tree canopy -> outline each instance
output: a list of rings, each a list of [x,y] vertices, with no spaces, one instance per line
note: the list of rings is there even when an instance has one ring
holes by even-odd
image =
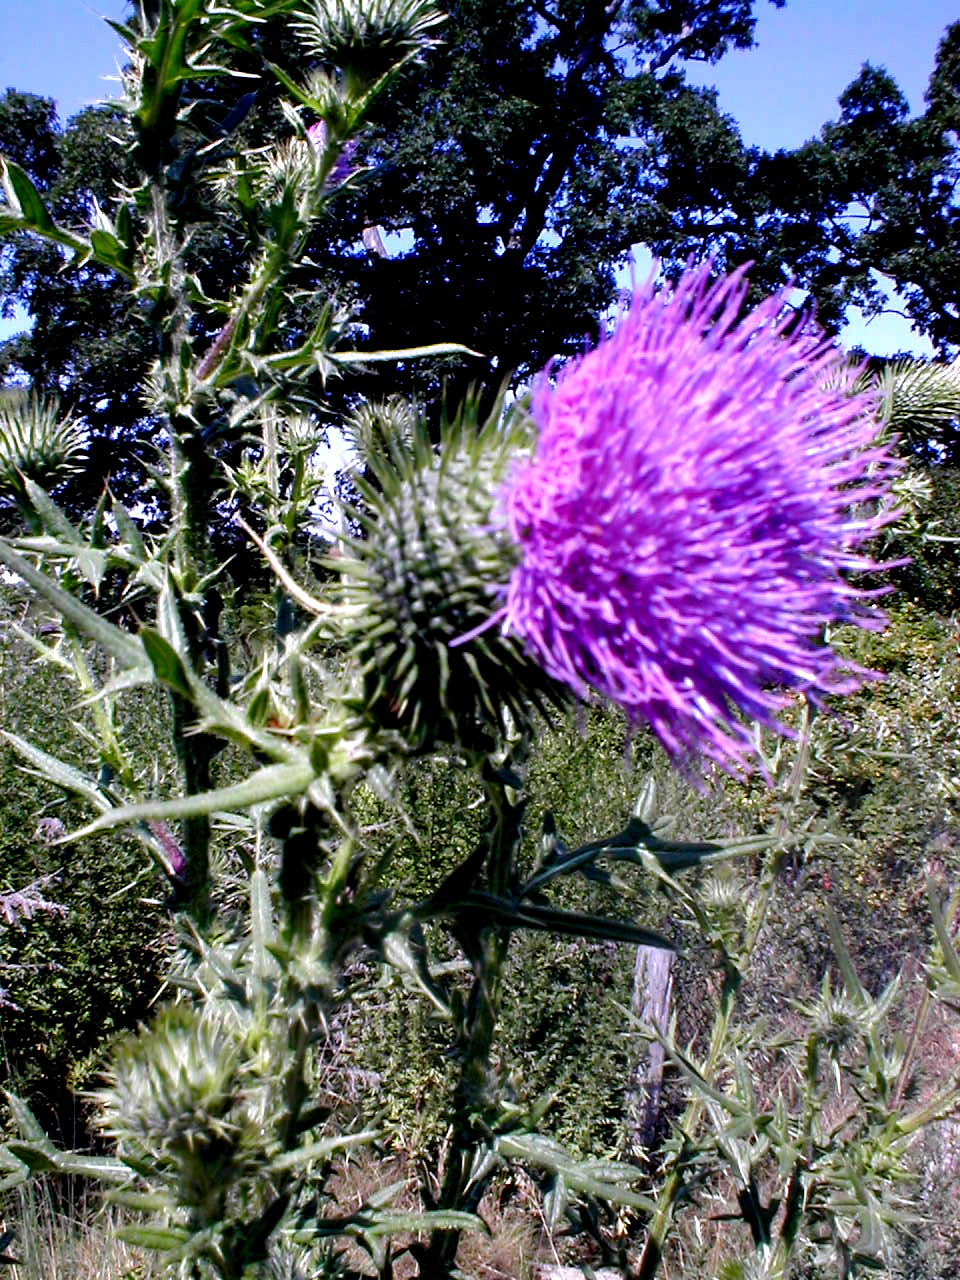
[[[586,0],[451,0],[442,40],[384,96],[355,160],[367,168],[349,178],[294,282],[302,297],[303,331],[285,335],[291,344],[301,339],[327,286],[357,315],[370,346],[389,349],[440,340],[460,342],[481,355],[356,374],[342,388],[343,399],[411,390],[426,408],[478,381],[492,392],[510,375],[525,377],[592,338],[617,293],[617,275],[635,246],[645,246],[672,273],[690,259],[713,258],[721,270],[748,260],[758,294],[792,281],[808,292],[823,326],[836,330],[851,301],[871,312],[888,305],[878,277],[892,281],[912,322],[945,353],[960,343],[956,274],[960,22],[948,29],[937,52],[924,113],[911,119],[903,95],[886,71],[867,66],[839,98],[840,114],[802,147],[772,154],[744,145],[736,121],[719,109],[715,92],[688,84],[684,66],[751,45],[756,21],[755,0]],[[144,484],[152,429],[134,390],[153,358],[142,299],[133,305],[112,272],[21,233],[5,242],[0,280],[8,311],[17,302],[33,317],[33,330],[0,344],[0,374],[61,395],[92,430],[85,501],[109,475],[122,490]],[[51,101],[10,89],[0,101],[0,150],[25,169],[64,226],[81,221],[97,201],[107,211],[131,179],[129,153],[113,141],[132,126],[113,106],[89,108],[61,127]],[[290,128],[277,109],[265,68],[294,58],[288,29],[267,27],[260,38],[261,65],[249,64],[251,90],[238,102],[219,102],[215,84],[190,118],[195,133],[161,162],[178,175],[185,202],[202,202],[211,141],[229,147],[230,134],[268,146]],[[208,347],[222,326],[259,211],[237,195],[232,221],[221,214],[195,235],[196,278],[212,305],[194,340]]]

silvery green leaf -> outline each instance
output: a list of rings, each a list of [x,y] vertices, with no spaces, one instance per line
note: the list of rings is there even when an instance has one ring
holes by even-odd
[[[441,1016],[447,1020],[452,1016],[444,992],[433,980],[429,972],[423,947],[414,945],[407,933],[396,930],[386,935],[383,941],[383,955],[388,964],[397,969],[412,987],[426,997]]]
[[[0,561],[32,588],[80,631],[124,666],[130,668],[146,666],[146,656],[139,640],[110,623],[62,588],[53,580],[16,552],[7,542],[0,540]]]
[[[65,514],[41,486],[28,476],[24,480],[24,487],[45,528],[62,542],[73,547],[75,551],[87,548],[87,542],[78,528],[71,523]]]
[[[269,881],[263,869],[259,867],[252,872],[250,879],[250,926],[254,973],[259,978],[269,977],[279,972],[277,962],[269,949],[276,942],[276,931],[273,918]]]
[[[452,1210],[428,1210],[419,1213],[385,1209],[377,1209],[368,1211],[363,1210],[342,1222],[351,1229],[351,1234],[358,1234],[374,1239],[408,1232],[412,1233],[453,1230],[471,1230],[489,1234],[489,1229],[478,1215]]]
[[[161,1223],[149,1224],[120,1226],[117,1231],[118,1238],[139,1248],[162,1252],[178,1253],[189,1240],[190,1234],[186,1228],[171,1227]]]
[[[111,508],[117,523],[117,527],[121,538],[131,552],[135,560],[140,564],[148,559],[145,545],[139,528],[123,504],[114,497]]]
[[[10,1091],[4,1090],[4,1094],[15,1126],[21,1138],[28,1143],[43,1144],[52,1151],[53,1146],[40,1123],[25,1100]]]
[[[93,1178],[102,1183],[117,1182],[125,1182],[131,1180],[131,1170],[124,1162],[108,1157],[98,1157],[75,1152],[59,1152],[56,1158],[56,1165],[58,1172],[67,1175]]]
[[[377,1131],[368,1130],[310,1143],[300,1148],[274,1157],[270,1162],[269,1168],[275,1172],[290,1171],[318,1161],[324,1161],[337,1152],[373,1142],[379,1135]]]
[[[105,830],[152,820],[172,820],[246,808],[303,793],[314,779],[314,770],[307,761],[266,766],[239,783],[194,795],[163,801],[153,801],[113,808],[68,838],[71,842]]]
[[[634,808],[634,816],[642,822],[651,826],[658,816],[658,798],[655,778],[651,774],[646,777],[643,783]]]
[[[630,1189],[629,1184],[643,1176],[642,1171],[631,1165],[612,1162],[601,1162],[602,1175],[588,1162],[578,1162],[556,1141],[540,1134],[509,1133],[500,1135],[495,1139],[496,1150],[504,1157],[524,1160],[563,1178],[568,1189],[609,1202],[620,1204],[650,1212],[656,1207],[651,1198]]]
[[[18,538],[10,543],[18,550],[75,560],[81,573],[93,586],[98,586],[106,570],[111,565],[125,566],[134,564],[123,551],[112,548],[93,548],[86,544],[65,542],[49,536]]]
[[[566,1184],[562,1176],[556,1174],[551,1181],[550,1187],[543,1199],[543,1209],[548,1229],[551,1234],[555,1233],[564,1216],[569,1203],[569,1196]]]
[[[72,766],[50,755],[17,735],[0,730],[0,734],[37,773],[67,791],[81,796],[97,809],[103,811],[109,809],[109,801],[96,783]]]
[[[158,1192],[154,1193],[140,1192],[124,1188],[107,1191],[105,1198],[112,1204],[118,1204],[135,1212],[144,1213],[169,1211],[171,1205],[170,1197],[166,1193]]]

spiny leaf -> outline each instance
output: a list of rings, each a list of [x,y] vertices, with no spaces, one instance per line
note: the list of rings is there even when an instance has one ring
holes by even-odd
[[[183,662],[170,643],[157,631],[152,628],[145,626],[140,629],[140,638],[157,680],[187,699],[191,699],[193,694],[193,686]]]
[[[6,731],[0,731],[0,735],[41,775],[67,791],[81,796],[99,810],[109,809],[109,802],[95,782],[73,767],[14,734]]]
[[[553,933],[565,936],[613,941],[671,950],[676,949],[673,943],[655,932],[630,923],[584,913],[566,911],[546,905],[502,898],[478,891],[472,891],[465,896],[456,914],[485,916],[513,927]]]
[[[169,1227],[161,1223],[149,1224],[121,1226],[117,1232],[118,1238],[137,1247],[162,1252],[178,1252],[189,1241],[189,1233],[186,1228]]]
[[[326,1160],[334,1153],[374,1141],[379,1135],[375,1130],[368,1130],[319,1141],[276,1157],[270,1163],[270,1170],[277,1172],[298,1169],[315,1162]]]
[[[68,838],[72,842],[104,830],[151,820],[166,821],[245,809],[285,797],[302,794],[315,779],[315,771],[307,761],[294,763],[271,765],[260,770],[241,782],[230,786],[172,800],[147,802],[110,809],[97,819]]]
[[[48,1144],[52,1150],[52,1144],[26,1101],[10,1091],[3,1091],[16,1128],[22,1139],[30,1143]]]
[[[139,640],[109,623],[94,611],[64,590],[59,585],[12,549],[7,542],[0,540],[0,561],[16,574],[59,612],[61,616],[71,622],[84,634],[125,667],[136,668],[146,665],[146,656]]]

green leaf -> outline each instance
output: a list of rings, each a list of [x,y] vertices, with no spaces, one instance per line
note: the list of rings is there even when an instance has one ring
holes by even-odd
[[[91,230],[90,243],[94,257],[100,262],[106,265],[121,269],[126,268],[124,247],[115,235],[103,229]]]
[[[83,797],[96,808],[102,811],[109,808],[109,802],[95,782],[73,767],[14,734],[0,730],[0,734],[35,771],[66,791]]]
[[[106,1193],[105,1197],[110,1203],[120,1205],[138,1213],[161,1212],[170,1209],[170,1197],[164,1193],[151,1193],[139,1192],[127,1189],[112,1189]]]
[[[132,1175],[129,1167],[121,1161],[108,1157],[97,1157],[75,1152],[62,1152],[57,1154],[56,1161],[57,1170],[63,1174],[93,1178],[101,1182],[125,1182],[130,1180]]]
[[[641,1170],[631,1165],[605,1161],[592,1168],[590,1162],[577,1162],[559,1143],[541,1134],[508,1133],[495,1138],[495,1148],[504,1158],[519,1159],[547,1170],[556,1177],[562,1178],[568,1189],[611,1203],[620,1204],[650,1212],[656,1210],[655,1202],[649,1197],[630,1189],[629,1184],[644,1176]]]
[[[88,545],[80,530],[73,525],[63,512],[42,487],[29,477],[24,477],[24,487],[30,500],[47,531],[78,550],[86,549]]]
[[[40,195],[29,176],[21,167],[11,160],[5,158],[0,161],[0,171],[11,203],[18,205],[22,220],[30,228],[42,233],[55,229],[55,225]]]
[[[55,1150],[47,1139],[47,1143],[22,1142],[12,1141],[7,1144],[7,1149],[12,1156],[28,1168],[31,1173],[38,1173],[57,1172],[58,1166]]]
[[[414,945],[408,933],[398,930],[388,933],[383,942],[383,954],[386,961],[406,978],[411,986],[427,998],[442,1018],[449,1019],[451,1014],[445,993],[432,978],[428,970],[423,947]]]
[[[148,626],[142,626],[139,634],[145,653],[151,664],[157,680],[190,701],[193,697],[193,685],[182,660],[171,645],[159,632]]]
[[[35,1116],[27,1103],[16,1094],[5,1090],[4,1095],[11,1113],[11,1117],[21,1138],[30,1143],[48,1143],[52,1151],[52,1145],[42,1126]]]
[[[753,856],[769,848],[772,837],[763,835],[708,842],[682,842],[661,840],[644,819],[635,815],[622,831],[610,837],[588,843],[572,851],[562,850],[526,882],[522,891],[524,896],[532,894],[557,877],[577,872],[589,876],[595,862],[600,859],[638,864],[654,869],[654,864],[669,873],[707,866],[746,856]],[[642,801],[649,799],[649,792],[645,792]]]
[[[944,966],[952,979],[956,982],[960,982],[960,956],[950,935],[950,931],[944,913],[937,897],[935,886],[928,877],[926,881],[927,896],[935,931],[942,952]]]
[[[5,1176],[0,1178],[0,1192],[11,1190],[23,1185],[30,1180],[30,1172],[27,1166],[11,1157],[8,1164],[2,1166],[10,1171]]]
[[[468,915],[472,912],[511,926],[566,936],[604,940],[675,950],[674,944],[655,932],[629,923],[584,913],[566,911],[547,905],[503,898],[477,891],[471,891],[458,907],[456,914]]]
[[[285,1153],[273,1159],[269,1166],[271,1171],[287,1171],[300,1168],[313,1162],[326,1160],[336,1152],[375,1141],[379,1135],[376,1130],[368,1130],[315,1142],[293,1151]]]
[[[0,177],[8,202],[8,208],[0,211],[0,231],[22,229],[32,231],[75,252],[81,262],[93,257],[132,280],[132,273],[120,254],[112,250],[107,258],[101,258],[93,244],[55,223],[32,181],[22,168],[9,159],[0,158]]]
[[[165,821],[244,809],[275,800],[303,794],[317,776],[308,761],[271,765],[261,769],[241,782],[219,789],[171,800],[147,802],[113,808],[69,837],[69,843],[102,831],[153,820]]]
[[[139,1248],[165,1252],[179,1252],[189,1240],[189,1232],[184,1228],[170,1227],[162,1224],[124,1225],[117,1230],[118,1238]]]
[[[120,536],[130,549],[138,563],[144,563],[147,559],[147,552],[139,528],[127,511],[126,507],[118,500],[114,499],[112,503],[112,513],[117,521],[117,525]]]
[[[826,909],[826,920],[833,948],[846,992],[860,1008],[867,1008],[871,1002],[868,994],[863,987],[856,972],[853,962],[844,942],[838,917],[832,907]]]
[[[378,1209],[356,1215],[356,1220],[365,1236],[391,1236],[401,1233],[426,1233],[434,1231],[475,1231],[489,1235],[490,1231],[486,1224],[476,1215],[465,1212],[450,1210],[432,1210],[419,1213],[385,1209]]]
[[[54,581],[11,548],[7,542],[0,540],[0,563],[4,564],[54,607],[61,616],[71,622],[84,634],[125,667],[135,668],[146,666],[146,656],[139,640],[109,623],[94,611],[64,590]]]
[[[276,941],[276,930],[274,924],[269,880],[262,868],[258,867],[252,873],[250,879],[250,923],[254,973],[261,979],[275,974],[279,971],[277,963],[269,949]]]

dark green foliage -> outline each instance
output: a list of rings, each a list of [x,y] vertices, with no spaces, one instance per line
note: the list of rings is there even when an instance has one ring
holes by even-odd
[[[917,513],[917,527],[897,530],[883,553],[890,558],[908,557],[908,562],[893,569],[889,575],[901,596],[916,605],[922,613],[945,616],[954,611],[960,601],[960,467],[950,466],[931,466],[924,472],[930,484],[930,496]]]
[[[938,54],[925,114],[910,120],[901,91],[884,71],[867,67],[841,97],[839,117],[798,150],[769,155],[744,147],[736,122],[719,111],[713,91],[687,85],[682,68],[691,56],[712,61],[751,42],[757,5],[749,0],[704,0],[657,6],[642,0],[611,7],[601,0],[536,9],[524,0],[451,0],[445,38],[382,100],[360,151],[374,170],[353,182],[318,223],[291,281],[299,296],[277,339],[288,349],[305,338],[328,291],[361,312],[365,339],[375,348],[458,340],[481,354],[380,371],[355,372],[343,390],[346,398],[413,389],[433,415],[438,414],[442,384],[453,403],[477,380],[491,400],[513,370],[527,376],[592,339],[615,292],[615,270],[637,244],[660,256],[670,273],[709,253],[723,269],[751,259],[757,293],[794,281],[809,291],[828,330],[840,326],[847,303],[882,308],[873,272],[881,271],[902,288],[911,318],[944,349],[957,343],[954,272],[958,230],[948,182],[956,164],[954,66],[959,27],[948,30]],[[8,242],[0,288],[34,317],[33,331],[0,345],[0,373],[26,375],[40,391],[59,390],[94,431],[84,483],[71,482],[77,501],[90,505],[107,475],[120,492],[142,491],[154,422],[145,415],[137,389],[154,355],[147,310],[129,303],[121,281],[94,264],[65,266],[64,252],[21,233]],[[215,216],[204,167],[219,161],[207,148],[229,128],[232,142],[255,145],[289,132],[265,77],[236,101],[221,100],[223,85],[192,86],[198,102],[167,174],[177,185],[178,217],[195,220],[188,259],[207,300],[198,307],[191,339],[199,353],[208,350],[222,328],[249,243],[267,212],[253,199]],[[129,122],[111,107],[89,108],[61,127],[51,101],[12,90],[0,102],[0,149],[23,166],[65,226],[82,223],[93,199],[114,212],[119,184],[134,182],[127,151],[112,140],[128,136]],[[304,66],[282,22],[256,37],[266,55],[299,77]],[[871,211],[868,231],[844,217],[852,204]],[[221,451],[236,449],[213,422],[207,432]],[[374,227],[387,236],[387,256],[374,250]],[[262,70],[249,51],[238,55],[248,71]]]
[[[884,70],[865,64],[859,76],[840,96],[841,115],[795,153],[773,158],[780,177],[803,203],[789,221],[788,233],[803,236],[802,221],[829,229],[830,253],[818,252],[811,271],[801,270],[799,278],[813,286],[814,295],[832,318],[838,301],[855,301],[870,315],[883,310],[887,302],[873,272],[889,277],[900,292],[908,318],[945,354],[960,345],[955,264],[960,246],[960,213],[952,196],[958,153],[957,66],[960,59],[960,22],[948,27],[938,48],[922,114],[911,120],[903,93]],[[854,223],[843,216],[852,205],[864,215]]]
[[[99,839],[64,847],[48,841],[37,825],[42,818],[56,818],[68,830],[82,824],[86,812],[43,781],[28,775],[11,747],[0,743],[0,891],[19,890],[46,876],[42,896],[66,909],[64,916],[44,913],[10,926],[0,920],[0,984],[15,1007],[2,1009],[2,1059],[7,1083],[33,1102],[40,1116],[70,1143],[84,1142],[84,1119],[72,1089],[90,1082],[106,1041],[117,1031],[135,1026],[157,994],[167,946],[161,888],[145,864],[142,849],[132,840]],[[1,726],[80,759],[84,746],[70,724],[78,715],[74,693],[50,666],[38,665],[26,647],[8,634],[0,639]],[[144,707],[138,731],[159,741],[157,707]],[[5,625],[12,621],[9,598],[2,601]]]

